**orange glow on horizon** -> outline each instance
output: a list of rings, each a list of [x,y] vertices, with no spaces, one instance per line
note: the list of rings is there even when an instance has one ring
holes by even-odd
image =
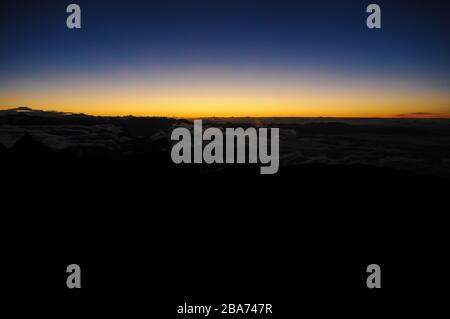
[[[409,81],[349,77],[309,72],[239,72],[184,72],[176,71],[147,76],[136,74],[122,74],[90,78],[86,77],[56,78],[43,81],[33,79],[11,85],[11,87],[0,87],[0,110],[24,106],[36,109],[78,113],[101,116],[157,116],[187,118],[217,117],[379,117],[450,118],[450,92],[424,87],[420,81],[416,83]]]

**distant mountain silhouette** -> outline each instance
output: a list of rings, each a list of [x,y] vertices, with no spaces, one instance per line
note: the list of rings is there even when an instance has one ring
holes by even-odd
[[[65,112],[49,111],[39,110],[33,109],[29,107],[16,107],[18,108],[14,108],[5,110],[0,110],[0,116],[11,115],[16,115],[18,114],[31,116],[52,117],[78,116],[86,116],[82,113],[69,113]]]
[[[182,120],[178,120],[162,117],[138,117],[128,116],[126,117],[90,116],[83,114],[77,114],[48,111],[33,110],[28,108],[17,108],[8,110],[0,111],[0,125],[25,126],[48,125],[60,126],[63,125],[83,125],[87,126],[102,125],[115,125],[122,128],[124,133],[134,136],[151,136],[160,130],[166,130],[176,123],[187,123],[188,121]]]

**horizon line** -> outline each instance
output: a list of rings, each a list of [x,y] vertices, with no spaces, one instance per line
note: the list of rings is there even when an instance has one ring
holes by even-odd
[[[191,115],[183,116],[152,114],[145,115],[141,114],[99,114],[79,112],[72,112],[52,110],[35,109],[30,107],[22,106],[17,107],[7,108],[0,108],[0,116],[2,112],[11,112],[15,111],[19,113],[35,112],[50,113],[58,113],[62,115],[74,116],[79,115],[97,117],[146,117],[151,118],[160,117],[191,120],[200,119],[212,119],[216,118],[227,119],[257,118],[264,119],[293,119],[297,118],[308,119],[322,118],[341,119],[408,119],[445,119],[450,120],[450,114],[443,114],[427,112],[410,112],[412,113],[373,116],[354,116],[350,115],[344,116],[334,115],[319,115],[315,116],[299,115],[226,115],[222,116],[218,115],[209,115],[193,116]]]

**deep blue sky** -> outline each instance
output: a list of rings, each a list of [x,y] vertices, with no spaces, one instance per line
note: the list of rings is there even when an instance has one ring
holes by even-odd
[[[63,1],[32,1],[10,0],[1,2],[0,9],[0,86],[6,86],[52,75],[71,74],[99,74],[115,68],[137,71],[143,66],[217,66],[235,68],[251,65],[255,68],[314,68],[346,73],[421,79],[426,85],[442,90],[448,90],[450,86],[450,1],[413,1],[409,0],[381,1],[342,0],[286,1],[243,0],[173,1],[143,1],[85,0]],[[382,30],[369,30],[365,24],[366,17],[365,8],[369,3],[378,3],[382,8]],[[66,28],[66,5],[76,3],[82,7],[82,30],[70,30]]]

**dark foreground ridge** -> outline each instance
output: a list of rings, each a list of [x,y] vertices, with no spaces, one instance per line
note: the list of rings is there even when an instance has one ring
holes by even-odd
[[[351,162],[352,143],[364,143],[357,151],[369,157],[394,152],[374,135],[348,132],[349,128],[330,123],[329,133],[321,133],[315,125],[300,124],[283,128],[288,147],[282,149],[282,166],[278,174],[269,176],[259,175],[259,166],[243,165],[215,167],[173,164],[170,158],[169,131],[175,125],[190,125],[189,121],[161,118],[101,118],[82,115],[31,115],[24,111],[0,116],[0,163],[2,170],[3,225],[2,242],[7,243],[2,264],[2,292],[12,296],[96,297],[217,298],[377,297],[443,296],[448,293],[439,287],[446,287],[446,244],[449,238],[445,220],[449,183],[445,173],[445,164],[448,159],[448,145],[438,144],[446,140],[445,128],[438,129],[441,139],[421,136],[422,154],[411,139],[409,143],[410,154],[403,150],[403,160],[429,156],[429,166],[392,167]],[[372,263],[379,263],[383,270],[383,293],[370,291],[365,287],[366,267]],[[83,269],[83,289],[70,292],[65,286],[65,266],[77,262]],[[328,152],[342,152],[346,148],[347,164],[339,155],[329,156]],[[414,167],[432,167],[427,171],[414,171]],[[33,285],[29,284],[30,266],[33,271]],[[337,140],[344,148],[334,149]],[[409,133],[400,136],[404,142]]]

